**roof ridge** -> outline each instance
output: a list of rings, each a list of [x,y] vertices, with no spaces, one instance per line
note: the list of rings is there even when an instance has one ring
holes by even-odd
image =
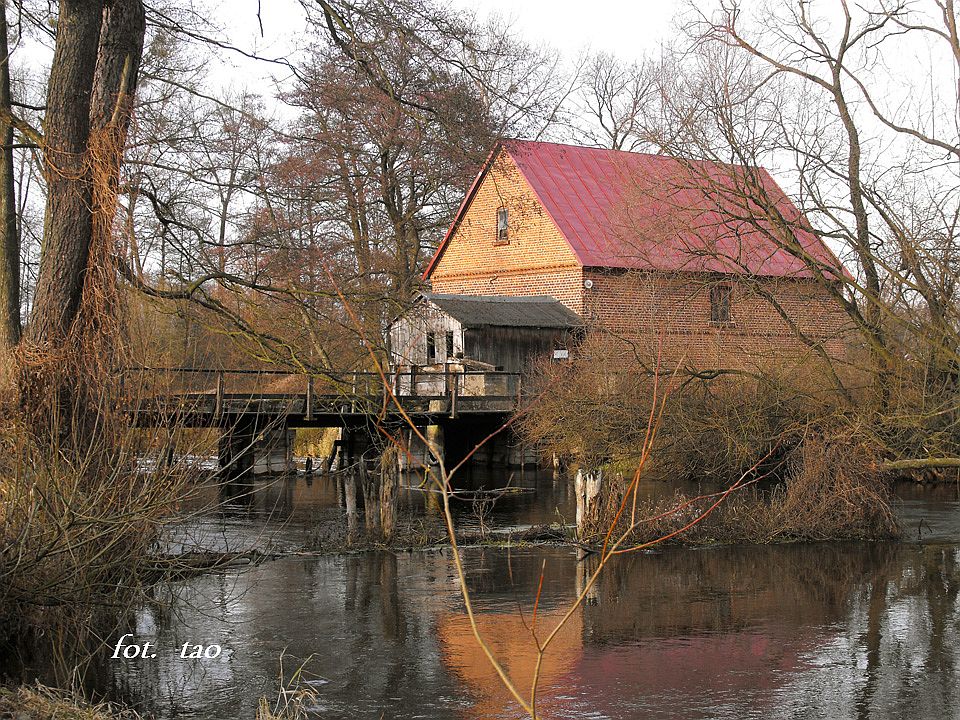
[[[692,163],[723,168],[738,168],[742,169],[767,170],[762,165],[752,165],[716,159],[674,155],[657,152],[649,152],[633,150],[628,150],[592,145],[581,145],[563,142],[542,140],[531,140],[519,138],[502,138],[496,145],[520,144],[525,145],[548,145],[580,151],[585,151],[634,157],[643,157]]]

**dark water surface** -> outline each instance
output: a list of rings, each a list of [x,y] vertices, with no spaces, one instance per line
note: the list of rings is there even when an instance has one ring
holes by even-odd
[[[907,534],[903,542],[665,550],[625,557],[612,564],[555,640],[542,663],[541,700],[544,718],[960,718],[960,493],[952,487],[904,489],[900,506]],[[157,658],[110,661],[108,685],[142,709],[163,718],[252,719],[260,696],[276,699],[281,671],[287,683],[301,663],[312,694],[311,711],[317,718],[521,718],[471,635],[448,550],[314,557],[288,557],[245,570],[211,573],[179,583],[155,606],[138,612],[134,639],[155,643]],[[482,632],[517,684],[528,689],[537,656],[530,629],[541,570],[544,580],[535,624],[541,637],[557,623],[594,566],[563,547],[468,549],[462,553]],[[301,478],[263,488],[248,514],[229,514],[195,523],[190,542],[244,543],[256,538],[292,545],[318,515],[338,512],[335,485],[319,478],[308,488]],[[568,484],[541,477],[524,481],[539,489],[495,509],[495,522],[522,525],[572,517]],[[178,658],[184,642],[222,645],[222,655],[205,661]]]

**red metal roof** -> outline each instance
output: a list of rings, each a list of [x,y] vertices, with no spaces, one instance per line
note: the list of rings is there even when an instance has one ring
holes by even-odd
[[[770,277],[811,277],[814,273],[797,255],[806,255],[826,271],[842,271],[842,264],[812,231],[800,212],[763,168],[753,173],[743,167],[645,154],[540,142],[509,140],[497,146],[508,153],[584,267],[645,269],[667,271],[751,274]],[[424,274],[429,277],[455,231],[481,179],[497,154],[495,150],[465,199],[459,213]],[[755,199],[760,198],[773,212],[766,212]],[[792,253],[780,245],[797,243]],[[743,190],[752,182],[757,186],[750,193]]]

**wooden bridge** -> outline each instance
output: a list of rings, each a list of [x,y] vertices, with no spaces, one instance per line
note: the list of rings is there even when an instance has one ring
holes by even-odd
[[[382,374],[371,372],[354,372],[318,374],[298,374],[279,371],[221,370],[190,368],[137,368],[124,372],[124,382],[134,400],[130,409],[133,422],[140,427],[176,423],[190,427],[227,427],[248,416],[281,419],[289,427],[347,427],[368,423],[372,420],[401,420],[404,414],[415,421],[424,423],[473,415],[505,415],[516,409],[521,395],[521,378],[518,373],[461,370],[427,371],[415,368]]]
[[[466,370],[453,365],[439,369],[405,368],[383,374],[359,371],[301,374],[268,370],[226,370],[195,368],[138,368],[125,371],[123,378],[131,403],[128,410],[133,424],[140,427],[220,428],[220,465],[231,479],[250,474],[265,465],[267,471],[290,467],[292,460],[292,428],[341,427],[340,449],[347,463],[364,456],[377,444],[378,428],[401,432],[411,424],[426,429],[434,451],[460,453],[501,424],[518,408],[523,392],[519,373]],[[430,453],[421,444],[413,452],[426,461]],[[414,433],[406,432],[406,441],[411,449],[418,444]],[[511,450],[501,446],[497,453],[509,458]],[[493,443],[487,453],[493,458]]]

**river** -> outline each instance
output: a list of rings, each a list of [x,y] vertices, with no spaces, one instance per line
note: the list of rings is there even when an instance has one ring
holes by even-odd
[[[932,488],[902,487],[898,504],[905,528],[904,541],[889,543],[825,543],[789,546],[670,548],[623,557],[608,567],[582,607],[575,611],[547,651],[541,670],[539,705],[544,718],[960,718],[960,498],[956,485]],[[280,682],[305,690],[311,718],[522,718],[473,639],[448,548],[410,551],[288,556],[249,568],[221,570],[174,583],[136,613],[127,642],[151,642],[157,657],[109,660],[100,686],[158,718],[253,719],[260,697],[276,702]],[[554,627],[580,589],[592,564],[564,546],[465,549],[462,555],[481,631],[518,686],[528,690],[537,656],[531,631],[535,598],[543,574],[535,627],[541,638]],[[254,543],[290,550],[319,521],[339,513],[336,486],[331,480],[298,478],[261,485],[248,508],[198,514],[187,522],[189,543],[221,548]],[[568,482],[528,475],[519,483],[537,491],[499,501],[490,518],[498,525],[523,525],[573,517]],[[216,658],[181,658],[183,644],[221,647]],[[408,513],[426,504],[412,491],[405,499]],[[460,509],[461,522],[477,522],[471,509]]]

